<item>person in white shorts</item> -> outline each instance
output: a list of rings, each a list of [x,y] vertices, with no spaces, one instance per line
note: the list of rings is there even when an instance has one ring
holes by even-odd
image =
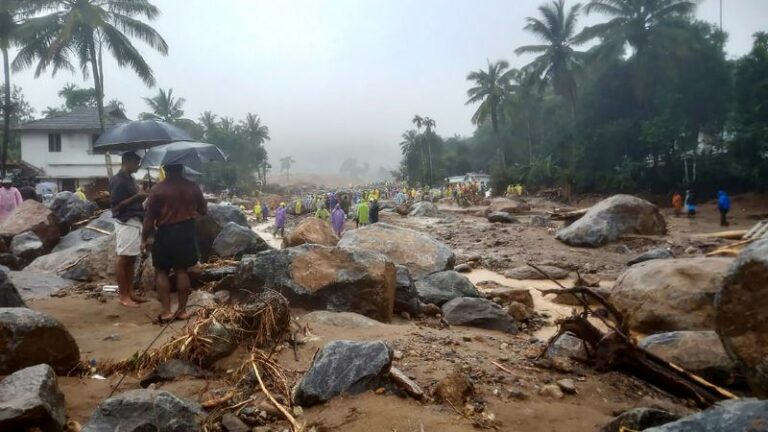
[[[126,307],[135,308],[148,300],[134,294],[132,285],[134,269],[136,259],[141,253],[141,232],[144,215],[143,202],[149,194],[139,189],[132,175],[138,171],[141,159],[135,152],[127,152],[122,155],[122,165],[118,173],[111,178],[109,183],[110,203],[113,217],[116,221],[115,227],[117,260],[116,265],[116,272],[120,303]]]

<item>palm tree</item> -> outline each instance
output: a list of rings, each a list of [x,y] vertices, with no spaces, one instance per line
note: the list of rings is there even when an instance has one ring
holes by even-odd
[[[290,177],[289,172],[292,165],[296,162],[291,155],[280,159],[281,167],[281,173],[285,171],[286,177],[289,181]]]
[[[536,76],[540,77],[543,84],[551,83],[555,94],[565,98],[570,104],[572,121],[575,126],[577,93],[576,75],[580,72],[583,66],[583,53],[575,50],[573,47],[583,43],[583,39],[577,37],[576,30],[577,17],[581,7],[578,3],[566,11],[565,0],[556,0],[549,4],[538,7],[543,19],[531,17],[526,18],[527,23],[524,29],[533,33],[542,40],[545,44],[521,46],[514,51],[518,54],[540,54],[525,68],[530,68]],[[575,169],[576,161],[576,140],[571,138],[571,170]]]
[[[140,19],[152,20],[159,15],[159,9],[147,0],[59,0],[46,2],[41,8],[52,13],[40,18],[40,24],[29,33],[32,41],[21,49],[13,63],[14,70],[20,70],[37,62],[35,77],[51,66],[53,75],[60,69],[74,70],[70,56],[75,56],[84,75],[92,74],[97,97],[97,104],[102,130],[104,127],[104,80],[102,64],[102,47],[106,47],[112,54],[119,66],[129,66],[151,88],[155,83],[153,71],[129,38],[137,38],[162,54],[167,56],[168,48],[167,43],[157,31]]]
[[[433,166],[431,148],[431,143],[433,135],[433,129],[435,128],[436,124],[435,120],[434,120],[429,117],[423,117],[423,125],[425,128],[425,137],[428,158],[429,164],[429,177],[430,185],[432,185],[434,180],[433,177]]]
[[[207,140],[211,138],[212,131],[217,128],[218,124],[217,116],[210,111],[205,111],[199,116],[199,121],[203,127],[205,131],[203,137],[203,139]]]
[[[11,98],[11,91],[9,49],[13,47],[22,47],[27,43],[26,38],[28,32],[35,19],[31,18],[45,2],[37,0],[0,0],[0,50],[3,56],[4,90],[2,111],[4,122],[3,130],[2,153],[0,164],[0,176],[5,177],[9,142],[11,133],[10,126],[13,108]]]
[[[488,69],[470,72],[467,76],[467,80],[473,82],[474,86],[467,90],[468,99],[465,105],[480,103],[479,107],[472,117],[473,124],[478,125],[482,124],[490,119],[492,128],[498,143],[498,157],[502,167],[506,167],[505,155],[499,133],[499,117],[503,107],[502,103],[509,94],[510,88],[510,80],[515,70],[508,70],[510,64],[502,59],[494,63],[488,62]]]
[[[592,0],[585,7],[586,13],[598,12],[611,17],[609,21],[585,28],[578,38],[585,41],[595,38],[602,39],[597,51],[602,54],[615,56],[622,53],[626,44],[634,48],[634,55],[641,56],[651,45],[655,45],[664,50],[674,50],[680,46],[681,38],[685,36],[676,25],[672,24],[675,19],[694,13],[698,0]]]
[[[401,135],[402,139],[399,145],[403,156],[404,156],[403,160],[406,161],[406,174],[407,172],[407,161],[411,159],[416,153],[420,151],[420,144],[419,133],[415,130],[412,129],[405,132]],[[420,180],[423,180],[423,169],[421,172]],[[421,152],[422,160],[422,169],[423,167],[423,152]],[[421,125],[423,120],[419,117]]]
[[[421,181],[424,182],[426,174],[426,159],[424,153],[424,148],[423,143],[421,139],[421,129],[423,126],[424,118],[417,114],[415,114],[411,122],[417,127],[418,136],[417,143],[417,147],[420,153],[420,159],[422,167],[421,174]]]
[[[239,127],[241,133],[251,145],[245,148],[243,157],[249,160],[258,161],[266,161],[267,153],[263,145],[266,141],[270,140],[269,129],[266,125],[261,125],[261,119],[256,115],[251,113],[247,113],[245,120],[240,123]],[[266,180],[266,174],[262,171],[262,162],[255,162],[257,169],[257,175],[264,183]]]
[[[169,88],[167,92],[160,88],[157,94],[151,98],[145,97],[143,99],[153,112],[149,113],[141,113],[139,117],[146,119],[158,119],[172,123],[182,118],[184,114],[183,106],[186,101],[184,97],[176,98],[173,95],[173,89]]]

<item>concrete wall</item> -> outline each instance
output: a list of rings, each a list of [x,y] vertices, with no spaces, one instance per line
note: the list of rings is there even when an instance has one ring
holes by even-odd
[[[22,160],[45,171],[47,178],[56,179],[70,178],[86,180],[93,177],[107,177],[104,154],[92,154],[92,134],[83,132],[61,132],[61,152],[49,152],[48,132],[41,132],[21,131],[21,156]],[[112,155],[114,173],[120,168],[119,156]]]

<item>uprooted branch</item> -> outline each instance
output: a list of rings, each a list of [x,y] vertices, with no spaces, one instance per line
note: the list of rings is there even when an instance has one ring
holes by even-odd
[[[566,288],[553,280],[561,289],[542,290],[542,294],[571,294],[582,303],[583,311],[558,321],[559,330],[550,340],[547,348],[561,335],[569,331],[589,345],[590,358],[597,370],[619,370],[633,375],[677,396],[692,399],[698,406],[705,408],[721,400],[736,398],[734,394],[711,383],[637,346],[630,335],[628,321],[622,312],[606,299],[587,287]],[[587,299],[592,299],[604,308],[615,325],[612,325],[603,318],[596,315],[590,307]],[[604,332],[590,321],[591,317],[599,318],[610,331]],[[531,265],[545,276],[549,277],[543,270]]]

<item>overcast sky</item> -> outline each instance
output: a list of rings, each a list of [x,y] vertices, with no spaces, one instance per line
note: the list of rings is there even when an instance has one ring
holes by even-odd
[[[158,87],[173,88],[175,93],[186,98],[186,116],[195,119],[206,110],[240,119],[249,111],[258,114],[270,129],[272,139],[266,146],[274,166],[279,158],[291,154],[297,162],[296,172],[336,172],[343,158],[351,156],[378,166],[395,167],[399,158],[398,139],[416,113],[434,118],[441,136],[470,135],[474,129],[469,120],[474,107],[465,106],[466,74],[485,65],[486,60],[506,59],[515,67],[523,66],[529,59],[514,55],[515,47],[537,41],[522,29],[525,17],[535,15],[539,0],[154,0],[163,13],[152,25],[165,37],[171,50],[165,58],[140,43],[136,42],[155,71]],[[753,32],[768,31],[768,0],[724,0],[723,28],[730,34],[727,49],[730,58],[749,52]],[[120,70],[113,61],[105,61],[105,97],[123,100],[131,119],[147,109],[141,97],[154,95],[130,70]],[[56,93],[67,81],[90,86],[79,74],[61,73],[52,79],[48,73],[35,80],[30,70],[11,77],[39,113],[47,106],[61,105]],[[703,0],[696,16],[713,23],[719,21],[719,0]],[[602,20],[595,15],[582,18],[581,25]]]

